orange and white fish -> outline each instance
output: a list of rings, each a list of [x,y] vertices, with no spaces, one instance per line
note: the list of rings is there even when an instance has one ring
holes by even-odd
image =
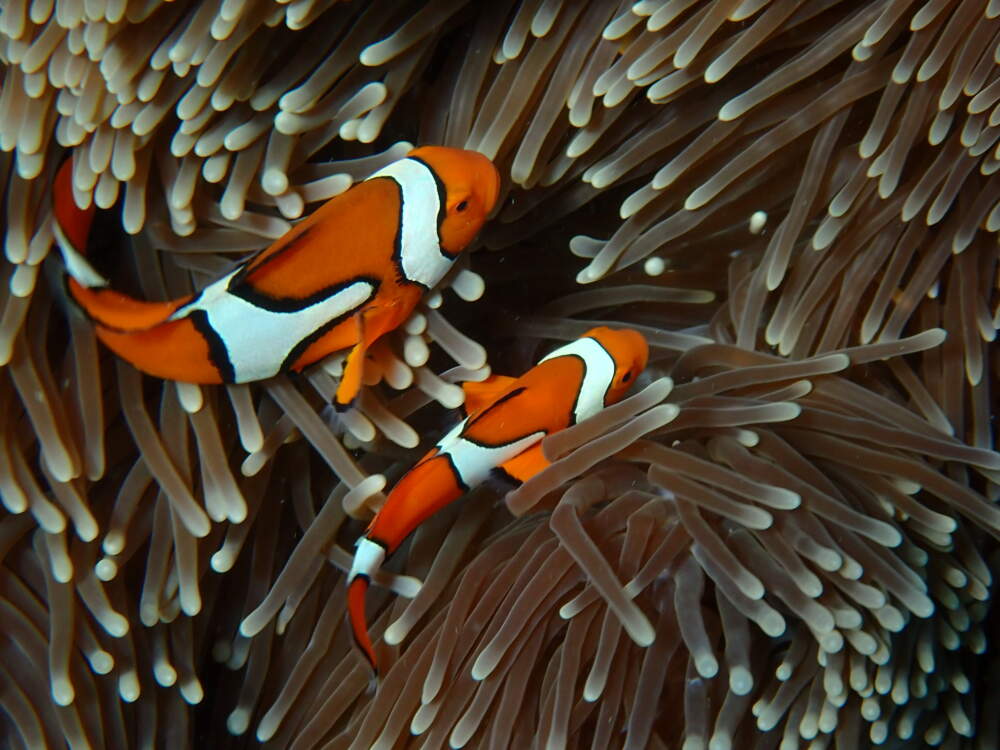
[[[280,238],[195,295],[166,302],[144,302],[111,289],[108,282],[84,258],[94,208],[79,209],[73,199],[71,161],[62,165],[54,187],[55,234],[66,265],[68,294],[93,323],[98,337],[112,350],[144,372],[167,379],[197,383],[240,383],[264,379],[286,370],[299,371],[333,352],[351,347],[335,402],[340,408],[349,404],[360,389],[365,352],[373,342],[405,321],[424,293],[440,281],[480,230],[499,197],[499,174],[490,160],[477,152],[443,147],[421,147],[330,200]]]
[[[357,544],[348,580],[348,614],[355,640],[377,674],[376,658],[366,623],[365,598],[371,577],[420,523],[496,473],[520,484],[547,466],[540,444],[542,438],[592,416],[605,407],[620,400],[645,366],[649,351],[644,336],[633,330],[598,327],[547,355],[534,367],[518,378],[495,375],[480,383],[464,383],[466,418],[449,431],[436,446],[399,480]]]

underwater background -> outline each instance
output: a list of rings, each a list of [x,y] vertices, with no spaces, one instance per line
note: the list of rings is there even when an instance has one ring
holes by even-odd
[[[1000,2],[996,0],[490,0],[208,0],[6,0],[0,12],[0,161],[4,238],[0,330],[0,745],[13,748],[708,748],[1000,747],[995,620],[991,597],[1000,528],[1000,455],[993,451],[1000,316]],[[56,167],[72,149],[76,202],[104,208],[89,250],[117,286],[152,300],[197,290],[352,183],[425,143],[477,149],[492,159],[503,177],[500,206],[472,252],[372,357],[359,403],[342,416],[330,407],[343,358],[253,385],[199,387],[148,378],[108,353],[61,296],[49,194]],[[344,582],[353,543],[382,499],[376,474],[395,480],[454,422],[463,380],[522,372],[547,351],[600,323],[638,328],[651,344],[651,361],[632,398],[546,443],[555,465],[517,489],[487,485],[420,527],[368,601],[384,676],[374,694],[344,619]]]

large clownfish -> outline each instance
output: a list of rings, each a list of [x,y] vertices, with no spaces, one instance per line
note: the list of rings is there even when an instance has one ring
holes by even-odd
[[[514,483],[523,482],[549,465],[541,450],[541,438],[589,417],[622,398],[646,364],[649,349],[643,336],[634,330],[599,327],[547,355],[537,365],[518,378],[495,375],[480,383],[464,383],[466,418],[447,433],[436,446],[399,480],[357,544],[348,580],[348,615],[356,642],[377,675],[376,657],[367,628],[365,598],[371,577],[414,529],[423,521],[496,473]]]
[[[194,295],[166,302],[144,302],[111,289],[108,282],[83,257],[94,209],[79,209],[73,199],[71,160],[62,165],[54,186],[55,235],[66,265],[68,294],[93,323],[98,337],[112,350],[144,372],[167,379],[197,383],[239,383],[264,379],[286,370],[299,371],[331,353],[351,347],[335,401],[340,408],[349,404],[360,389],[365,352],[373,342],[405,321],[425,292],[439,282],[480,230],[499,197],[499,174],[490,160],[477,152],[443,147],[421,147],[330,200],[279,239]]]

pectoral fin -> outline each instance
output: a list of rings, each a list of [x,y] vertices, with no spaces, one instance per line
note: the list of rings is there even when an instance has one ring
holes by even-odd
[[[479,411],[495,402],[510,385],[514,382],[516,378],[495,374],[482,381],[476,382],[463,382],[461,386],[465,395],[463,410],[467,416]]]
[[[364,382],[364,369],[366,360],[373,347],[383,335],[395,328],[398,323],[398,307],[392,303],[388,304],[372,302],[363,307],[353,318],[357,327],[357,343],[346,358],[340,384],[335,395],[334,406],[339,411],[345,411],[352,403],[357,396]]]
[[[364,369],[364,364],[367,354],[367,344],[362,340],[353,348],[346,358],[342,375],[335,396],[334,406],[339,411],[346,411],[357,396],[361,387]]]
[[[512,480],[518,483],[525,482],[549,466],[550,462],[543,455],[540,442],[531,447],[499,466],[500,471]]]
[[[343,373],[335,395],[334,406],[337,411],[346,411],[357,397],[363,383],[364,367],[370,346],[375,342],[382,331],[375,323],[375,319],[379,314],[379,309],[375,307],[365,307],[353,317],[357,327],[357,343],[345,359]]]

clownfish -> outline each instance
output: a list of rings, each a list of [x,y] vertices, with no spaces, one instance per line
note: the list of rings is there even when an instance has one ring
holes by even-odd
[[[65,263],[67,294],[93,323],[98,337],[114,352],[144,372],[162,378],[195,383],[240,383],[264,379],[283,371],[299,371],[338,350],[350,348],[334,404],[345,409],[360,390],[365,354],[373,342],[405,321],[425,292],[445,277],[459,253],[473,241],[499,197],[499,174],[490,160],[478,152],[444,147],[421,147],[331,199],[280,238],[192,296],[164,302],[141,301],[118,292],[85,260],[85,250],[95,208],[79,209],[73,199],[71,159],[61,166],[54,184],[54,233]]]
[[[377,676],[377,664],[366,621],[365,598],[371,577],[419,524],[495,474],[518,485],[550,465],[541,452],[541,439],[598,413],[601,409],[620,400],[646,365],[648,349],[644,336],[633,330],[598,327],[547,355],[534,367],[518,378],[494,375],[484,381],[464,383],[466,418],[449,431],[428,453],[399,480],[357,544],[348,580],[348,617],[355,641]]]

